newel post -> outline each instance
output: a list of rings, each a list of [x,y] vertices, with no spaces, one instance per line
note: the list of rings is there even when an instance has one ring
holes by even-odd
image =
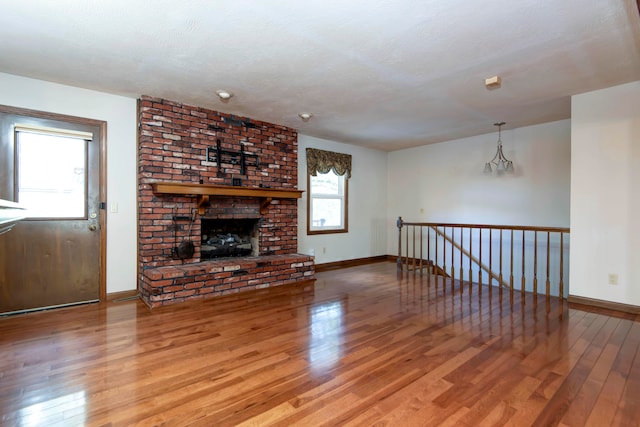
[[[398,217],[397,221],[398,235],[398,250],[397,265],[397,269],[401,271],[402,271],[402,260],[401,251],[402,247],[401,236],[402,231],[403,223],[402,217]]]

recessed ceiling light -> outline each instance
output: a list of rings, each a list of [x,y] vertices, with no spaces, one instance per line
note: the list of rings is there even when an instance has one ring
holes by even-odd
[[[305,112],[303,112],[298,114],[300,118],[301,118],[303,122],[308,122],[313,115],[313,114]]]
[[[217,90],[216,93],[220,99],[224,102],[228,101],[232,96],[233,98],[233,93],[230,92],[225,90]]]

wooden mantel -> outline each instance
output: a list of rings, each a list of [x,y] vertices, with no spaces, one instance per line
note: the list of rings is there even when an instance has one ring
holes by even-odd
[[[301,198],[303,191],[297,190],[266,188],[251,188],[235,186],[174,182],[156,182],[151,184],[154,194],[193,195],[197,196],[198,213],[202,216],[205,212],[205,208],[210,204],[210,197],[218,197],[223,196],[234,197],[247,197],[260,199],[260,213],[265,214],[268,207],[273,199],[292,199]]]

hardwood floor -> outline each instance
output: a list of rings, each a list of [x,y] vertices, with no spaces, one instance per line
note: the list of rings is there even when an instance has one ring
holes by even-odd
[[[397,277],[394,263],[385,262],[319,273],[315,285],[265,290],[201,303],[188,303],[149,311],[140,301],[113,302],[0,318],[0,420],[2,425],[90,426],[153,425],[333,426],[337,425],[422,426],[556,425],[579,426],[638,425],[640,421],[640,323],[635,316],[575,306],[539,297],[537,306],[528,293],[523,307],[516,292],[512,308],[507,292],[500,301],[498,289],[469,292],[447,283],[443,292],[442,278],[413,276]]]

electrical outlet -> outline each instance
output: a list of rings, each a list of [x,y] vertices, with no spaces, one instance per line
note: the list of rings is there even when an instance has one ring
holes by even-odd
[[[608,276],[608,283],[611,285],[618,285],[618,276],[617,274],[609,273]]]
[[[322,253],[325,254],[326,254],[326,247],[323,247],[322,249]]]

